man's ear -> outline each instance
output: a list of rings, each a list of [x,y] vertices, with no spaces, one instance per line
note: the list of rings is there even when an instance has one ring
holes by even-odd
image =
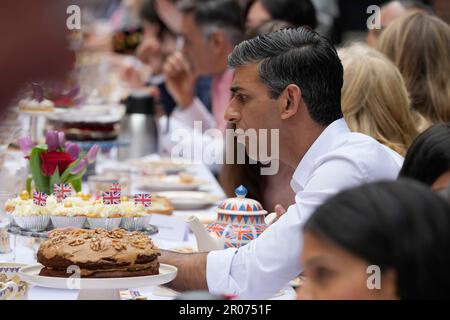
[[[397,280],[397,274],[395,270],[391,269],[390,269],[383,272],[381,280],[381,285],[382,293],[383,297],[381,298],[388,300],[399,299],[397,285],[398,281]]]
[[[221,51],[226,45],[227,40],[226,37],[225,32],[222,30],[217,30],[213,32],[212,32],[210,36],[209,40],[212,45],[212,49],[215,50]]]
[[[298,86],[294,84],[289,84],[282,93],[280,97],[281,101],[280,110],[282,120],[288,119],[296,115],[299,109],[302,99],[301,94],[301,90]]]

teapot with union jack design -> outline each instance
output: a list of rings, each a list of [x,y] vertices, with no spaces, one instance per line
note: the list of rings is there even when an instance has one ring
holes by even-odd
[[[190,217],[188,220],[190,227],[197,239],[197,243],[199,251],[207,251],[241,247],[258,237],[267,227],[265,220],[266,212],[258,201],[252,199],[246,198],[247,189],[242,185],[235,189],[236,197],[227,199],[222,202],[216,210],[217,214],[217,220],[207,226],[205,231],[198,218]]]

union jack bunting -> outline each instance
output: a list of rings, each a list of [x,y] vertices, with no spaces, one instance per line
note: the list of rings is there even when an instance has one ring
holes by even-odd
[[[54,187],[54,193],[56,196],[57,197],[57,201],[60,202],[64,199],[71,195],[72,191],[72,189],[70,185],[68,184],[55,184]]]
[[[42,192],[34,192],[33,195],[33,204],[38,206],[45,207],[48,195]]]
[[[120,192],[104,192],[102,193],[103,203],[106,205],[117,205],[121,203],[121,196]]]
[[[151,194],[143,193],[145,194],[135,194],[134,198],[135,202],[135,205],[141,204],[145,207],[150,207],[151,205]]]
[[[117,183],[113,183],[111,186],[110,191],[113,192],[117,192],[121,193],[121,186],[120,184],[116,182]]]
[[[209,232],[214,233],[218,236],[222,236],[222,235],[224,231],[224,226],[218,223],[213,223],[215,224],[210,224],[207,229],[208,231]]]

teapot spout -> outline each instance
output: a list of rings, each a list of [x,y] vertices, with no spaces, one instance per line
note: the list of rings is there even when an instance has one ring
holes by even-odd
[[[220,250],[224,248],[223,242],[221,239],[212,237],[207,231],[203,225],[198,218],[199,217],[191,216],[186,220],[191,230],[194,234],[196,238],[199,252],[207,252],[215,250]]]

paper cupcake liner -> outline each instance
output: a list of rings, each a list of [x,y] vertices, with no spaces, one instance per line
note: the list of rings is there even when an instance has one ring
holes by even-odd
[[[114,228],[118,228],[120,225],[122,218],[86,218],[88,219],[89,227],[90,229],[103,228],[109,231],[113,230]]]
[[[83,228],[84,225],[86,221],[86,217],[82,216],[69,217],[67,216],[51,216],[51,220],[54,227],[57,228],[65,228],[70,227],[79,228]]]
[[[18,225],[15,220],[14,216],[11,215],[10,220],[10,226],[13,227],[18,227]]]
[[[15,216],[14,219],[20,228],[27,230],[34,231],[44,231],[47,227],[50,221],[50,217],[48,216]]]
[[[142,217],[123,217],[120,226],[125,229],[129,231],[139,231],[144,230],[148,227],[150,220],[150,215]]]

